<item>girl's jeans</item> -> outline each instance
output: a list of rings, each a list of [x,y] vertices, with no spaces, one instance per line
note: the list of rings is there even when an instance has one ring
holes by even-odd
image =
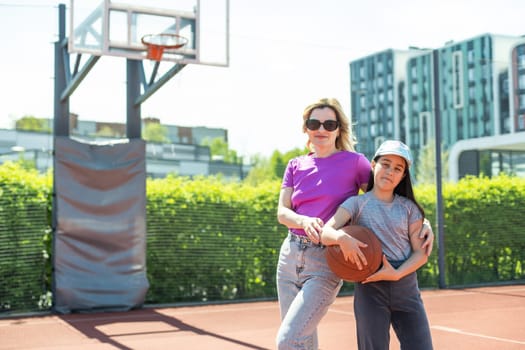
[[[323,246],[315,245],[290,233],[284,241],[281,247],[277,271],[277,284],[281,318],[281,324],[277,336],[277,346],[278,350],[295,349],[314,350],[318,349],[317,326],[327,312],[329,307],[334,301],[343,283],[328,267]]]
[[[354,294],[354,310],[357,327],[358,349],[363,350],[388,350],[390,339],[390,326],[392,326],[399,340],[401,350],[429,350],[433,349],[431,334],[428,320],[418,286],[417,274],[414,272],[397,281],[380,281],[367,284],[356,283]]]

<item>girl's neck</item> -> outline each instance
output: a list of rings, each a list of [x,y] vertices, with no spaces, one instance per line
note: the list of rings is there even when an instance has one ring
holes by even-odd
[[[394,199],[394,192],[390,190],[385,191],[381,190],[376,186],[375,185],[372,189],[372,192],[374,196],[378,199],[383,202],[391,203]]]

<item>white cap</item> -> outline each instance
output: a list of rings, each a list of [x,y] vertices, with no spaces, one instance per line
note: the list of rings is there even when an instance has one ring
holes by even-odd
[[[377,150],[375,154],[373,160],[380,156],[387,155],[396,155],[401,157],[405,159],[409,168],[412,163],[412,158],[411,153],[409,147],[405,144],[399,141],[395,140],[388,140],[383,142]]]

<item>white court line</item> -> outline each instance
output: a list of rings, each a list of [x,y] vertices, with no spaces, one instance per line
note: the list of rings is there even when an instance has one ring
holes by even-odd
[[[493,287],[485,287],[488,288],[497,288],[502,291],[497,292],[485,291],[480,291],[481,288],[468,288],[456,290],[454,289],[437,289],[421,290],[422,297],[425,299],[446,297],[457,296],[463,296],[482,293],[490,295],[491,294],[500,295],[504,293],[521,292],[525,290],[521,285],[517,288]],[[511,297],[511,295],[508,296]]]
[[[457,329],[448,327],[440,326],[431,326],[432,329],[434,329],[452,333],[456,333],[458,334],[471,336],[488,339],[495,340],[503,342],[525,345],[525,342],[511,339],[502,338],[484,335],[482,334],[467,332]]]
[[[334,313],[346,315],[352,315],[353,317],[354,313],[352,312],[339,310],[333,309],[329,309],[328,312],[330,313]]]

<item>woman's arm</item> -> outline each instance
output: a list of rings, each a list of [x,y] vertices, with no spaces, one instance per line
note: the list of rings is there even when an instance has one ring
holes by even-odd
[[[289,228],[298,228],[303,229],[312,242],[316,244],[320,243],[320,233],[324,223],[320,218],[307,216],[298,214],[292,209],[291,197],[293,189],[290,186],[285,188],[281,189],[278,203],[277,216],[279,222]]]

